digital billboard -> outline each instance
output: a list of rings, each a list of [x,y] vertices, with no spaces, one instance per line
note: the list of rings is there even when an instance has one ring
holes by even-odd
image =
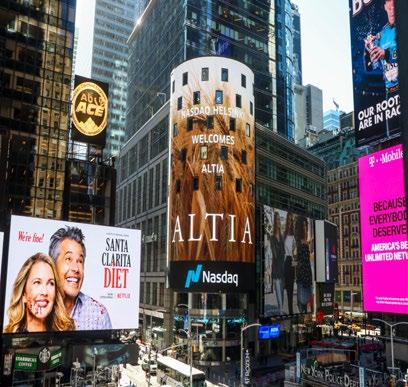
[[[173,70],[171,77],[170,123],[169,148],[171,162],[169,166],[169,198],[168,247],[169,283],[172,289],[193,292],[240,292],[253,290],[255,281],[255,201],[254,197],[255,173],[255,135],[253,83],[254,75],[248,67],[234,60],[217,57],[200,57],[183,63]]]
[[[138,327],[140,260],[140,248],[141,238],[139,230],[128,229],[17,216],[11,217],[3,333],[16,333],[50,331],[76,331],[118,329],[132,329]]]
[[[314,221],[309,218],[289,212],[263,205],[264,233],[264,274],[263,278],[264,290],[264,316],[283,315],[291,315],[297,313],[312,313],[314,309],[315,254],[314,247]]]
[[[399,136],[401,128],[401,111],[400,104],[398,62],[395,20],[396,16],[394,0],[350,0],[350,23],[352,54],[354,104],[356,144],[360,146],[377,143],[385,139]]]
[[[75,141],[83,142],[104,147],[106,139],[106,131],[108,116],[108,92],[109,84],[75,75],[75,85],[72,100],[72,139]]]
[[[3,250],[4,234],[3,232],[0,232],[0,280],[1,278],[1,272],[2,264]]]
[[[263,325],[258,327],[258,338],[261,340],[265,340],[278,338],[280,335],[280,324],[273,324],[271,325]]]
[[[403,152],[401,144],[359,158],[360,221],[361,225],[361,246],[363,281],[363,298],[365,311],[397,313],[408,313],[408,247],[406,209],[406,200],[404,184]]]
[[[334,309],[334,299],[335,283],[334,282],[330,283],[316,283],[316,314],[322,313],[324,315],[333,315]],[[316,230],[316,236],[317,234],[317,228]]]
[[[316,220],[315,223],[316,245],[316,282],[336,282],[338,275],[338,234],[337,225],[325,220]]]

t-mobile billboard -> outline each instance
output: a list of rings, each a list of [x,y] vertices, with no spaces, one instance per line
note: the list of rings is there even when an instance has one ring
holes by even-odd
[[[74,331],[138,328],[140,260],[141,231],[128,229],[17,216],[12,216],[9,243],[5,309],[3,333],[17,333],[51,331]]]
[[[173,70],[171,76],[170,125],[169,148],[170,152],[169,175],[169,279],[170,287],[177,290],[208,292],[240,292],[254,289],[255,235],[255,210],[254,195],[255,173],[255,134],[253,85],[254,73],[245,65],[235,60],[217,57],[200,57],[183,63]]]
[[[399,136],[401,128],[401,115],[399,85],[398,54],[396,36],[396,15],[394,0],[350,0],[350,23],[352,55],[354,104],[356,136],[356,145],[360,146],[377,143],[385,139]]]
[[[397,313],[408,313],[408,252],[406,206],[404,183],[403,152],[401,144],[393,147],[359,158],[359,175],[362,261],[363,273],[364,310],[369,311]]]

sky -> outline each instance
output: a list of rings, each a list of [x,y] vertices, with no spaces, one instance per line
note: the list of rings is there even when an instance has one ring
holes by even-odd
[[[93,36],[95,5],[95,0],[77,0],[76,16],[76,20],[75,24],[78,29],[78,37],[77,58],[75,66],[75,74],[90,77],[91,73],[91,64],[92,54]]]
[[[353,111],[352,80],[351,49],[349,23],[349,11],[348,0],[291,0],[298,5],[301,16],[302,71],[303,85],[312,84],[323,90],[323,111],[334,109],[333,98],[340,106],[340,110],[347,112]]]
[[[323,90],[323,111],[334,109],[333,98],[340,106],[340,110],[347,112],[353,111],[352,82],[351,57],[348,5],[348,0],[292,0],[299,8],[301,15],[302,62],[303,84],[312,84]],[[91,71],[91,64],[95,0],[77,0],[76,26],[79,28],[78,49],[77,53],[76,74],[90,77]]]

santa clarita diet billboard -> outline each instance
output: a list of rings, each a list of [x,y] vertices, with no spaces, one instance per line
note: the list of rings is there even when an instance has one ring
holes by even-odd
[[[141,232],[137,230],[16,216],[12,216],[10,234],[3,333],[15,333],[53,331],[127,329],[138,328]]]

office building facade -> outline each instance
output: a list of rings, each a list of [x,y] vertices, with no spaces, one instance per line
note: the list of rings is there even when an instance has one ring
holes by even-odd
[[[360,219],[358,185],[358,174],[357,159],[365,153],[356,149],[354,127],[344,127],[337,135],[332,132],[325,132],[322,141],[309,148],[310,152],[321,158],[326,162],[327,168],[328,189],[327,193],[328,207],[328,220],[338,225],[339,232],[338,271],[338,280],[335,287],[335,301],[339,306],[339,311],[349,311],[362,312],[362,288],[360,242]],[[349,122],[346,116],[344,122]]]
[[[307,147],[312,145],[318,141],[318,134],[323,128],[323,111],[322,90],[313,85],[309,84],[305,86],[296,84],[294,87],[295,101],[295,143],[303,147]]]
[[[323,126],[325,130],[336,132],[340,129],[340,115],[343,113],[338,110],[329,110],[323,113]]]
[[[196,57],[210,55],[217,55],[235,59],[247,65],[255,74],[254,90],[256,103],[255,108],[255,118],[258,123],[271,130],[289,137],[293,136],[293,117],[292,100],[284,102],[286,98],[293,99],[291,58],[292,36],[283,34],[277,44],[276,20],[283,32],[290,22],[292,9],[289,0],[279,1],[279,17],[275,10],[275,1],[267,2],[246,1],[238,6],[213,0],[200,1],[196,0],[185,2],[180,0],[163,3],[153,0],[147,6],[129,39],[129,86],[127,120],[127,137],[130,138],[162,105],[169,97],[169,79],[171,69],[186,60]],[[283,86],[282,90],[277,91],[277,69],[279,62],[280,57],[282,67],[279,71],[280,82]],[[277,120],[278,114],[283,116],[279,126]],[[289,39],[289,52],[285,49]],[[278,97],[281,101],[279,109],[277,103]]]
[[[61,219],[63,202],[65,163],[67,149],[73,49],[74,41],[75,1],[53,1],[1,2],[0,7],[1,60],[0,67],[1,78],[0,89],[0,132],[1,146],[0,155],[2,168],[1,175],[2,185],[0,195],[1,222],[4,227],[7,223],[10,214],[15,214],[56,219]]]
[[[104,152],[105,158],[118,155],[121,146],[125,140],[127,93],[128,49],[127,40],[134,26],[135,20],[137,16],[139,2],[135,1],[111,0],[112,1],[100,0],[96,0],[95,5],[95,12],[93,42],[91,78],[97,80],[108,83],[109,85],[109,109],[108,126],[106,146]]]
[[[293,14],[293,10],[291,2],[287,0],[275,0],[275,10],[276,62],[277,118],[278,132],[293,141],[295,128],[294,119],[294,93],[293,89],[294,85],[294,56],[293,47],[294,41]]]
[[[247,321],[253,321],[263,315],[263,296],[261,283],[263,259],[261,247],[256,249],[256,289],[252,294],[198,293],[175,292],[166,286],[167,265],[166,258],[167,234],[167,205],[169,141],[169,103],[167,102],[125,145],[120,155],[118,169],[116,225],[141,229],[143,234],[140,301],[141,309],[141,326],[147,337],[152,337],[156,344],[163,347],[168,343],[183,339],[179,337],[173,338],[173,323],[180,329],[185,329],[185,308],[180,306],[188,305],[190,315],[200,338],[199,350],[194,356],[195,362],[201,365],[239,359],[239,341],[241,325]],[[256,214],[256,246],[262,246],[263,230],[260,219],[261,209],[264,204],[285,210],[289,210],[316,219],[323,219],[327,216],[326,195],[326,172],[325,163],[281,136],[260,125],[256,125],[256,182],[255,186]]]
[[[293,60],[294,74],[294,78],[293,82],[298,85],[302,85],[302,64],[301,41],[301,16],[299,11],[299,7],[295,4],[292,3],[292,14],[293,36]]]

